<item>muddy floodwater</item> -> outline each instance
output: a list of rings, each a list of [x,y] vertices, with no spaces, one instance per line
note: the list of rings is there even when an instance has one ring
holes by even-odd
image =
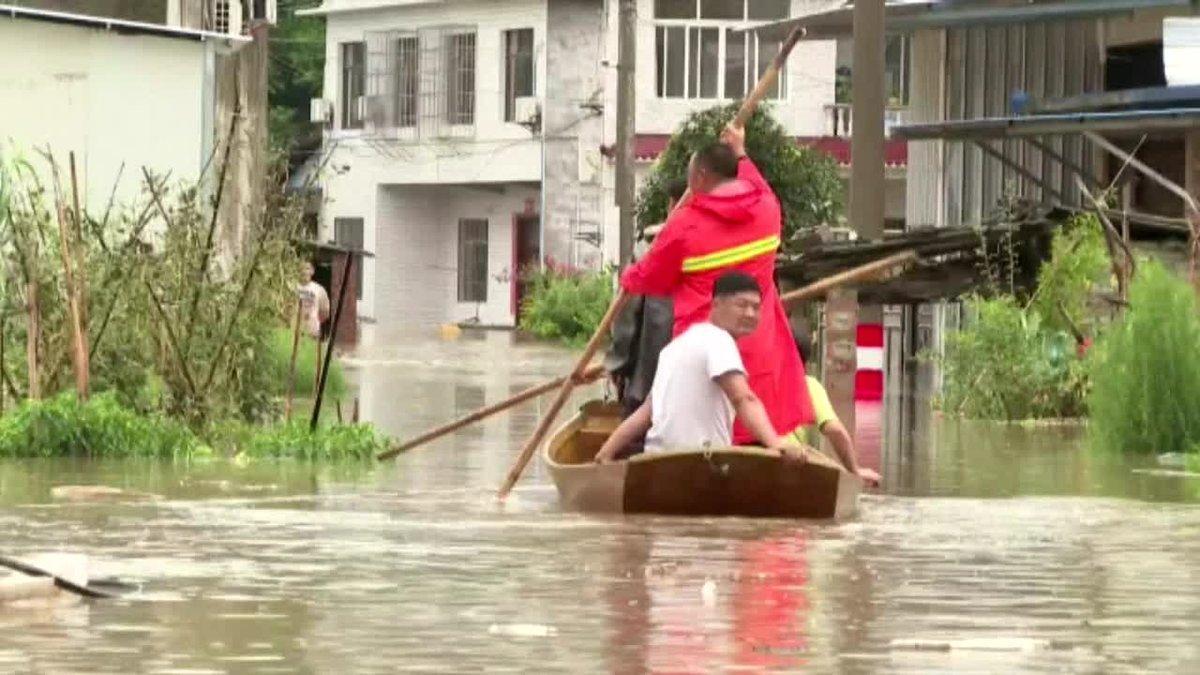
[[[378,466],[214,463],[189,466],[147,462],[0,461],[0,553],[17,556],[55,549],[88,553],[94,575],[136,583],[141,590],[122,599],[44,609],[0,610],[0,672],[58,673],[511,672],[1056,672],[1085,673],[1200,672],[1200,480],[1148,464],[1088,452],[1076,427],[1028,429],[939,419],[918,402],[906,402],[901,423],[869,406],[859,409],[865,456],[885,474],[884,489],[863,498],[859,517],[845,522],[586,516],[562,512],[542,466],[532,465],[509,502],[498,506],[494,493],[541,410],[530,407]],[[413,433],[562,372],[570,355],[545,346],[512,344],[510,334],[489,333],[452,342],[406,341],[402,347],[365,348],[351,364],[363,416],[401,437]],[[160,497],[72,499],[54,486],[100,484]]]

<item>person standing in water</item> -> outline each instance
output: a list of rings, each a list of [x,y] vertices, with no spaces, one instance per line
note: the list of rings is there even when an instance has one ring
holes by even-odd
[[[302,266],[302,282],[297,289],[299,303],[300,325],[305,335],[314,340],[316,357],[315,365],[314,393],[320,376],[323,333],[322,329],[330,314],[330,303],[328,294],[324,288],[314,280],[315,266],[309,261],[305,261]]]

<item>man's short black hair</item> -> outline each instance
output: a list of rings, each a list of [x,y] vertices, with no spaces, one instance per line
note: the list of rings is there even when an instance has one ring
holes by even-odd
[[[812,351],[812,341],[811,337],[807,332],[794,330],[793,335],[795,344],[803,364],[808,364]]]
[[[742,272],[731,271],[725,273],[718,278],[713,287],[713,299],[717,298],[751,291],[761,295],[761,288],[755,279],[751,276]]]
[[[729,146],[719,141],[713,141],[701,147],[694,155],[699,166],[714,174],[727,179],[737,178],[738,164],[738,158]]]
[[[687,190],[688,186],[686,178],[681,178],[668,181],[665,185],[665,189],[669,199],[677,203],[683,196]]]

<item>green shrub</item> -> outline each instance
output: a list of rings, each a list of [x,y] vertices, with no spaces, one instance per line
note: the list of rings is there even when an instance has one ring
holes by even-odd
[[[1081,415],[1087,386],[1086,368],[1075,355],[1073,339],[1069,334],[1044,328],[1037,313],[1023,310],[1011,296],[1003,296],[993,299],[972,298],[966,302],[973,319],[967,327],[947,335],[945,353],[940,359],[944,375],[944,384],[940,404],[944,410],[970,418],[1008,420],[1054,417],[1072,417]]]
[[[1095,214],[1076,215],[1056,231],[1051,244],[1051,257],[1039,269],[1036,295],[1031,306],[1040,316],[1043,325],[1055,330],[1071,331],[1072,325],[1087,332],[1088,302],[1094,289],[1106,282],[1112,271],[1101,224]]]
[[[761,106],[746,125],[746,152],[758,167],[780,200],[784,217],[783,236],[786,249],[804,231],[823,224],[836,224],[842,212],[843,188],[836,162],[818,150],[798,146],[796,140]],[[665,187],[672,181],[685,178],[688,162],[695,151],[716,139],[737,110],[737,104],[719,105],[693,114],[672,134],[670,142],[656,162],[639,195],[637,210],[638,222],[643,228],[666,219],[668,201]]]
[[[521,328],[545,339],[562,341],[572,345],[583,345],[592,336],[613,298],[613,274],[607,271],[596,273],[562,271],[547,267],[544,271],[532,270],[525,272],[528,290],[521,307],[520,324]]]
[[[280,328],[272,331],[266,353],[268,371],[274,394],[285,397],[287,391],[287,378],[292,349],[293,330]],[[314,387],[317,364],[317,355],[313,340],[302,335],[298,347],[295,372],[294,396],[299,397],[307,397],[316,395]],[[331,362],[326,388],[326,395],[333,398],[343,398],[347,392],[346,380],[341,366],[335,357]]]
[[[1106,449],[1137,453],[1176,453],[1200,451],[1200,318],[1193,289],[1157,262],[1148,261],[1141,264],[1130,290],[1130,307],[1120,322],[1112,326],[1097,346],[1093,372],[1094,387],[1088,401],[1091,433],[1095,445]]]
[[[387,440],[375,431],[373,426],[366,424],[320,426],[314,431],[310,431],[307,421],[294,421],[290,423],[266,427],[241,426],[225,431],[225,442],[221,445],[228,445],[232,454],[253,459],[262,458],[285,458],[305,460],[370,460],[388,447]]]
[[[131,457],[186,458],[207,450],[199,439],[184,425],[157,414],[143,415],[121,405],[114,394],[109,393],[92,396],[86,403],[80,403],[73,393],[64,393],[50,399],[25,401],[19,407],[0,418],[0,457]]]

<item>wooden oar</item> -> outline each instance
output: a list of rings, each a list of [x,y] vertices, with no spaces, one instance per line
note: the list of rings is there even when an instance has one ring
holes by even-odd
[[[377,456],[378,460],[390,459],[401,453],[429,442],[496,414],[514,407],[526,401],[537,397],[561,387],[570,376],[556,378],[524,390],[509,398],[495,404],[481,408],[453,421],[391,448]],[[606,370],[602,364],[593,364],[584,371],[581,380],[592,381],[602,376]]]
[[[514,486],[537,447],[557,417],[570,395],[577,381],[582,379],[587,365],[597,351],[615,319],[628,303],[632,296],[621,289],[601,320],[595,332],[587,344],[571,375],[563,380],[558,393],[518,456],[498,494],[499,499],[504,499]]]
[[[833,289],[847,284],[874,278],[899,267],[907,266],[919,258],[914,250],[906,250],[844,271],[817,281],[782,295],[780,299],[785,306],[799,302],[821,297]]]

